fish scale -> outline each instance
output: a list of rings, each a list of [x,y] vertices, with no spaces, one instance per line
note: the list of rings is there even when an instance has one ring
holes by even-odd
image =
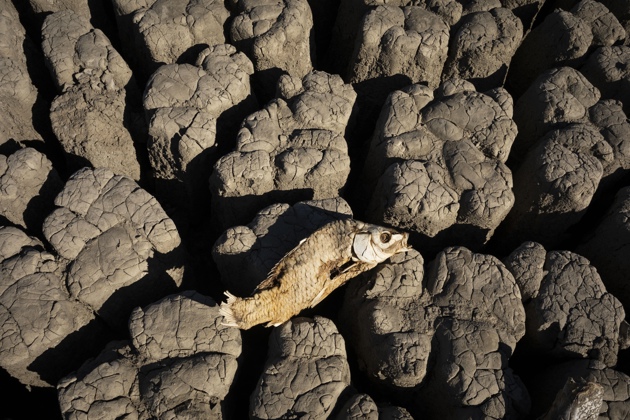
[[[353,219],[345,219],[331,222],[317,230],[289,252],[273,267],[269,275],[257,288],[252,297],[239,298],[226,291],[227,302],[222,303],[220,310],[224,318],[223,325],[248,329],[255,325],[264,323],[268,326],[278,326],[306,308],[314,306],[349,279],[372,268],[393,254],[407,250],[407,234],[399,233],[391,229],[369,224]],[[391,235],[387,244],[373,244],[379,241],[382,234]],[[356,250],[363,250],[358,256]],[[387,247],[387,252],[380,248]]]

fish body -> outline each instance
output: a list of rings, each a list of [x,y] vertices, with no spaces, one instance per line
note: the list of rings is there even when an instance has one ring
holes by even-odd
[[[251,297],[239,298],[226,291],[227,301],[221,304],[220,311],[224,318],[223,324],[244,329],[263,323],[267,326],[277,326],[288,320],[304,309],[316,305],[338,287],[357,275],[374,267],[396,253],[410,249],[407,244],[408,234],[398,232],[392,229],[366,223],[352,219],[344,219],[331,222],[317,230],[284,256],[271,271],[268,276],[257,288]]]

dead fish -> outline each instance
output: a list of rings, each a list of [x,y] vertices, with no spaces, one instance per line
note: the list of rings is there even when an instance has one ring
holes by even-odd
[[[247,329],[265,322],[267,327],[280,325],[306,308],[315,306],[337,288],[353,277],[372,268],[397,253],[409,250],[407,243],[408,235],[388,228],[366,223],[351,218],[330,222],[317,230],[289,252],[275,265],[267,277],[257,288],[251,297],[239,298],[226,291],[227,301],[221,304],[220,311],[224,318],[223,325]]]

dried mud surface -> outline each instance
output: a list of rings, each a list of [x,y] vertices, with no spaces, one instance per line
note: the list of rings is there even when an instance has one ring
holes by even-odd
[[[58,0],[0,0],[0,387],[4,393],[0,417],[8,419],[332,419],[337,420],[484,419],[630,419],[630,274],[630,0]],[[409,232],[412,249],[398,254],[339,288],[321,303],[277,327],[242,330],[223,325],[219,307],[225,291],[248,297],[285,254],[325,223],[348,217]]]

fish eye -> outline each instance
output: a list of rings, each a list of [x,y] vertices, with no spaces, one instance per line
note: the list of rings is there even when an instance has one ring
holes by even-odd
[[[388,243],[391,239],[392,235],[388,232],[384,232],[380,234],[380,241],[383,243]]]

